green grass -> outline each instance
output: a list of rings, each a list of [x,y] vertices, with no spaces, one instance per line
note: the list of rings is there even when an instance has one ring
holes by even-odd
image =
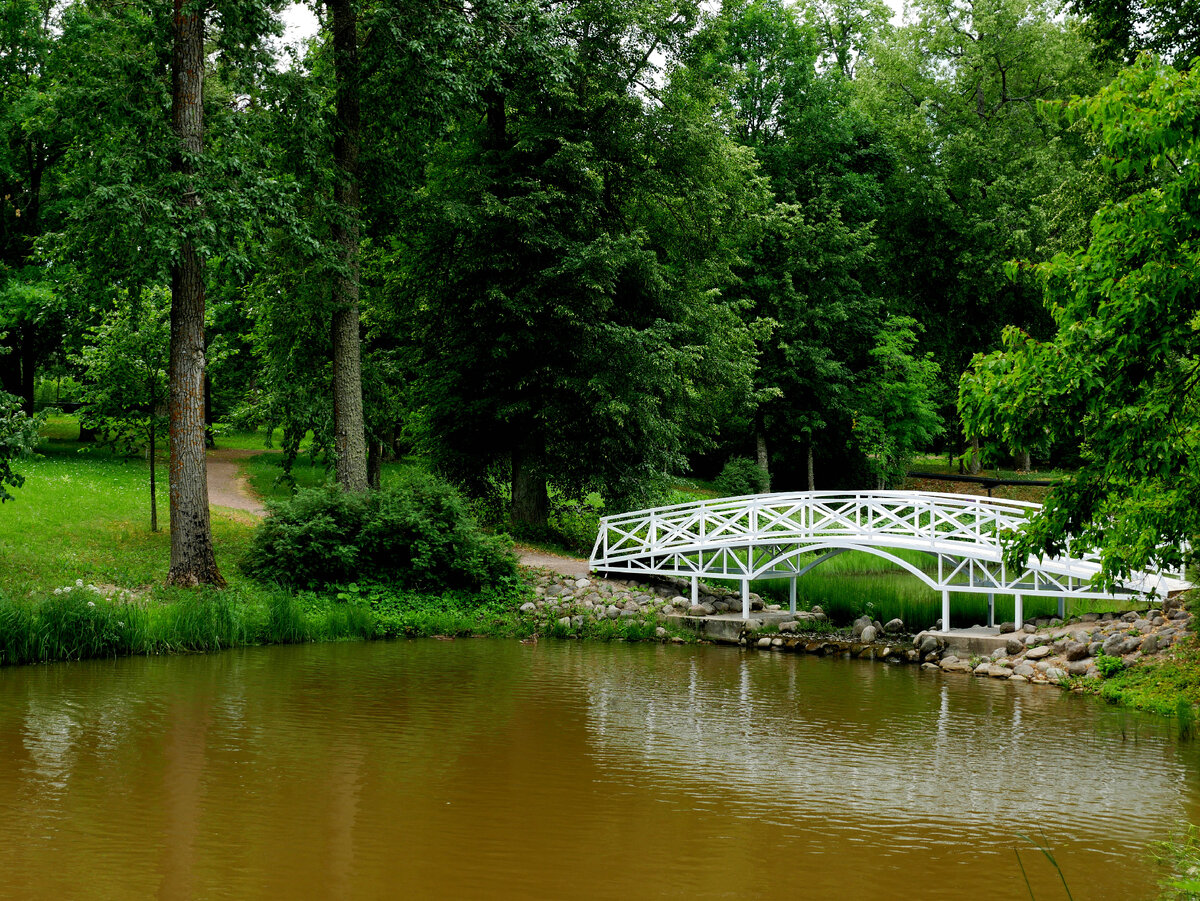
[[[884,622],[897,617],[911,630],[931,628],[942,615],[941,594],[886,559],[867,553],[851,551],[832,558],[799,579],[797,587],[797,605],[805,610],[819,604],[834,623],[846,624],[865,614]],[[983,594],[951,592],[951,625],[957,628],[987,623],[987,597]],[[1054,598],[1026,597],[1022,610],[1026,620],[1057,616],[1058,604]],[[789,581],[785,579],[752,582],[752,590],[781,604],[788,604]],[[1066,615],[1127,609],[1130,602],[1085,601],[1067,601]],[[997,594],[995,598],[995,622],[1012,621],[1016,613],[1012,595]],[[933,564],[928,555],[910,551],[894,551],[897,555],[924,570]]]

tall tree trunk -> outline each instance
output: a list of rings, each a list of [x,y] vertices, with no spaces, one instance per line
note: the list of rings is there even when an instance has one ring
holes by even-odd
[[[21,396],[26,414],[32,416],[34,412],[36,359],[34,326],[26,325],[21,328],[22,337],[21,346]]]
[[[766,475],[767,491],[770,491],[771,480],[769,458],[767,443],[763,428],[760,426],[756,431],[756,458],[757,464],[763,471]]]
[[[213,426],[212,403],[211,378],[206,370],[204,378],[204,408],[205,430],[205,447],[208,449],[215,449],[216,447],[212,426]]]
[[[1020,471],[1027,472],[1032,471],[1031,452],[1027,449],[1021,449],[1017,455],[1017,464]]]
[[[972,475],[976,475],[980,472],[981,466],[981,460],[980,441],[978,436],[972,436],[969,443],[968,462],[968,472]]]
[[[512,501],[510,513],[510,523],[514,532],[518,533],[532,529],[544,529],[548,522],[549,503],[546,479],[540,468],[538,454],[531,454],[526,447],[512,451]]]
[[[205,293],[204,264],[190,238],[185,236],[171,274],[169,388],[170,454],[169,470],[171,561],[166,583],[173,585],[226,584],[216,565],[210,526],[204,441],[204,380],[205,358],[204,321]],[[204,22],[197,5],[174,0],[172,125],[180,141],[180,153],[174,168],[186,176],[194,175],[195,159],[203,150],[203,108]],[[199,207],[194,185],[187,184],[180,202],[186,213]]]
[[[149,428],[149,448],[150,484],[151,532],[158,532],[156,485],[156,427],[154,421],[154,407],[151,406],[151,420]]]
[[[812,443],[810,439],[807,450],[807,490],[811,492],[815,490],[814,463],[814,455]]]
[[[379,490],[381,486],[382,466],[384,451],[384,442],[372,440],[368,445],[367,469],[368,485],[371,490]]]
[[[327,0],[333,23],[334,66],[337,89],[334,153],[337,172],[334,190],[335,212],[332,234],[339,247],[341,270],[335,275],[333,287],[334,310],[332,323],[334,419],[337,481],[345,490],[367,491],[368,480],[361,380],[359,296],[359,193],[358,176],[361,127],[357,23],[351,0]]]

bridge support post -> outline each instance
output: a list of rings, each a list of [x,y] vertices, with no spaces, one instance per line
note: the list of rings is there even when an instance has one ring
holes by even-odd
[[[1014,618],[1016,628],[1019,632],[1024,624],[1023,605],[1023,599],[1021,594],[1014,594],[1015,615]]]
[[[1066,617],[1065,610],[1065,598],[1061,596],[1058,600],[1058,617],[1065,621]]]
[[[947,590],[942,590],[942,625],[941,632],[950,632],[950,592]]]
[[[790,613],[795,614],[797,609],[797,578],[793,576],[790,580],[789,591],[789,609]]]
[[[699,601],[698,580],[698,576],[693,575],[691,578],[691,602],[692,606],[698,606]]]
[[[742,608],[743,619],[749,619],[750,611],[749,588],[749,580],[744,578],[741,582]]]
[[[989,593],[987,597],[988,601],[988,617],[987,624],[989,628],[995,627],[995,597],[994,593]]]

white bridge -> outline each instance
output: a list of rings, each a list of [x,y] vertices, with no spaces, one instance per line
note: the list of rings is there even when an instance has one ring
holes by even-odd
[[[848,493],[820,492],[783,493],[715,499],[603,517],[590,561],[591,569],[612,574],[691,577],[693,603],[698,597],[698,578],[735,580],[741,582],[743,618],[749,618],[749,582],[753,579],[790,578],[791,611],[796,609],[796,579],[832,557],[852,549],[885,558],[942,593],[942,630],[949,631],[951,591],[989,595],[989,625],[994,625],[994,594],[1014,595],[1016,622],[1023,621],[1023,596],[1058,597],[1060,616],[1065,612],[1065,599],[1133,597],[1149,600],[1189,588],[1183,569],[1136,573],[1109,591],[1098,591],[1091,582],[1101,568],[1095,556],[1030,559],[1016,570],[1003,561],[1001,534],[1018,529],[1040,506],[1033,503],[930,492],[873,491]],[[894,551],[920,551],[933,559],[924,569]]]

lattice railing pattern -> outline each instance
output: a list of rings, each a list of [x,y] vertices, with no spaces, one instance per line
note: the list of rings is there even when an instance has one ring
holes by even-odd
[[[825,492],[784,493],[700,501],[602,518],[591,560],[593,569],[609,572],[744,579],[800,575],[813,565],[814,555],[861,548],[892,560],[931,586],[943,590],[1079,597],[1111,597],[1113,593],[1094,590],[1091,583],[1100,568],[1096,557],[1031,559],[1015,572],[1002,561],[1001,534],[1019,528],[1039,506],[1033,503],[927,492],[877,491],[845,493]],[[1183,572],[1140,572],[1115,589],[1118,594],[1168,593],[1185,586]],[[936,559],[936,569],[917,567],[890,550],[921,550]]]

